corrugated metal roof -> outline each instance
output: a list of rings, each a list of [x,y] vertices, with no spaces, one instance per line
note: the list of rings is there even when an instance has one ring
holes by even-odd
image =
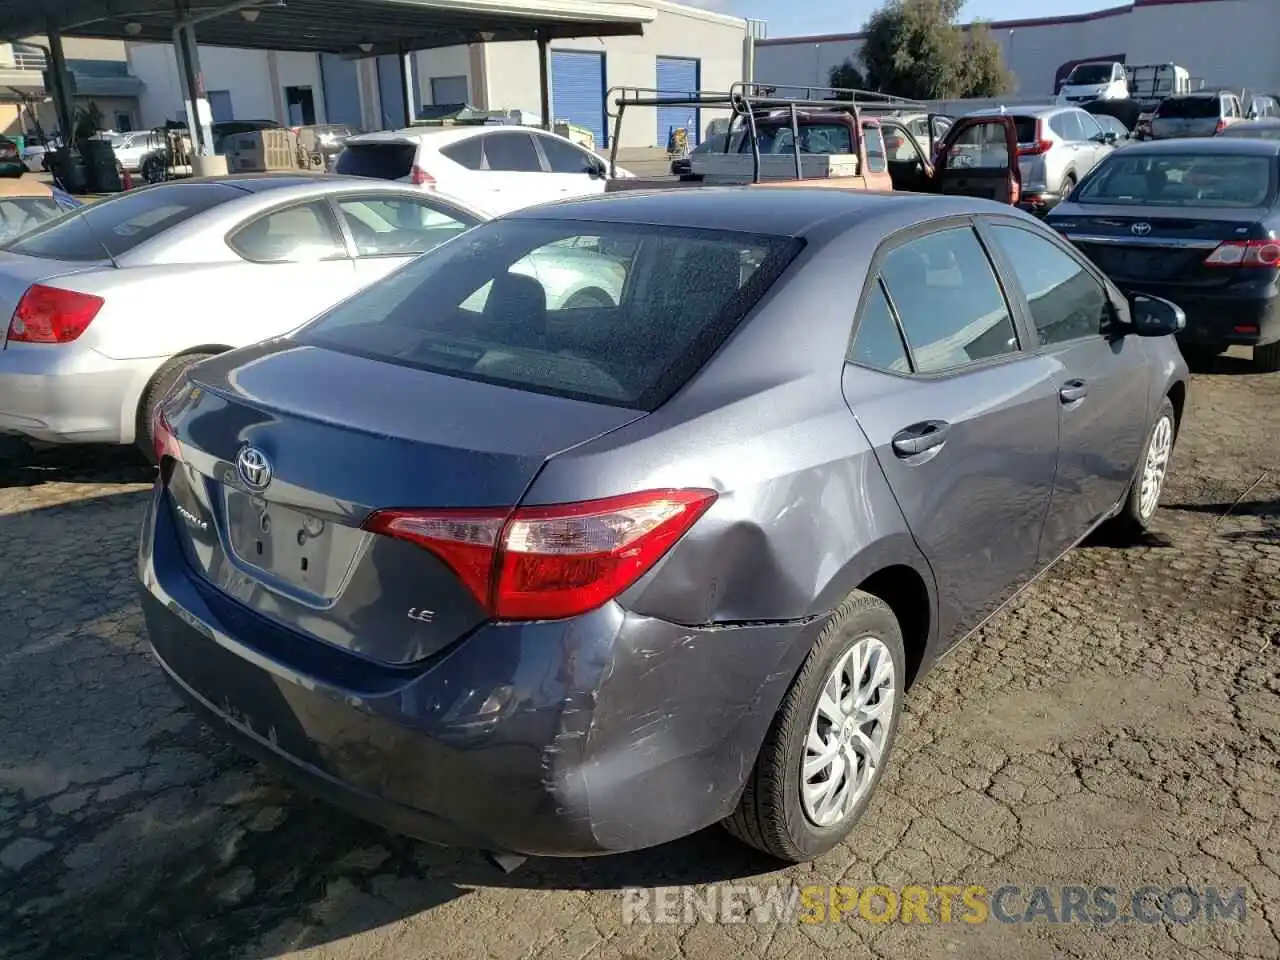
[[[196,37],[200,45],[337,53],[357,57],[480,42],[535,39],[537,28],[546,28],[551,38],[643,34],[643,26],[656,18],[652,7],[618,0],[334,0],[264,0],[254,6],[252,22],[236,10],[197,24]],[[64,35],[151,42],[170,42],[177,19],[174,0],[132,0],[127,5],[114,0],[0,0],[0,39],[14,40],[46,32],[48,17],[57,22]]]

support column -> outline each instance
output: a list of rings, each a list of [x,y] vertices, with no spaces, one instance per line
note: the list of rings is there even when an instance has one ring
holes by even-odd
[[[540,100],[542,119],[542,128],[546,130],[552,130],[551,102],[549,82],[549,52],[550,30],[545,27],[538,27],[536,32],[539,66],[539,78]]]
[[[55,22],[50,18],[47,28],[49,43],[49,75],[54,88],[50,92],[53,98],[64,148],[72,145],[74,120],[71,97],[72,86],[70,75],[66,66],[61,34]]]
[[[413,85],[416,80],[411,60],[412,54],[406,52],[403,44],[398,44],[397,48],[401,78],[401,93],[406,127],[411,125],[416,115],[415,104],[417,99],[414,94]]]
[[[226,158],[215,154],[211,127],[212,121],[207,101],[204,80],[200,65],[194,26],[189,23],[174,28],[174,49],[178,59],[179,73],[184,99],[187,105],[188,126],[192,139],[192,172],[194,176],[213,176],[224,175],[228,172]],[[203,111],[200,107],[202,101],[205,106]]]

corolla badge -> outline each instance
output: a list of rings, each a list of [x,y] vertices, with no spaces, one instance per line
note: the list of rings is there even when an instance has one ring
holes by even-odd
[[[1152,231],[1152,226],[1146,222],[1139,222],[1133,224],[1131,227],[1131,231],[1135,236],[1144,237],[1149,235]]]
[[[270,484],[272,477],[272,469],[269,461],[262,451],[254,447],[247,446],[241,449],[236,459],[236,470],[241,481],[252,490],[259,491],[263,490]]]

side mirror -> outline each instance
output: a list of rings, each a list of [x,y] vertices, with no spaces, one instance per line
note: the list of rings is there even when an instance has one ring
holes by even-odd
[[[1155,337],[1174,335],[1185,329],[1186,323],[1185,311],[1171,301],[1150,295],[1134,293],[1129,296],[1130,312],[1132,331],[1140,336]]]

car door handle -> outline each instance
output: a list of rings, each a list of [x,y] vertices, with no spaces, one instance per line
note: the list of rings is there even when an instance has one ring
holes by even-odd
[[[1076,402],[1083,399],[1087,396],[1088,390],[1087,384],[1082,380],[1077,379],[1066,382],[1059,390],[1060,401],[1065,404]]]
[[[913,456],[941,446],[946,440],[949,432],[949,423],[938,420],[929,420],[907,427],[899,431],[892,439],[892,446],[896,455],[904,458]]]

